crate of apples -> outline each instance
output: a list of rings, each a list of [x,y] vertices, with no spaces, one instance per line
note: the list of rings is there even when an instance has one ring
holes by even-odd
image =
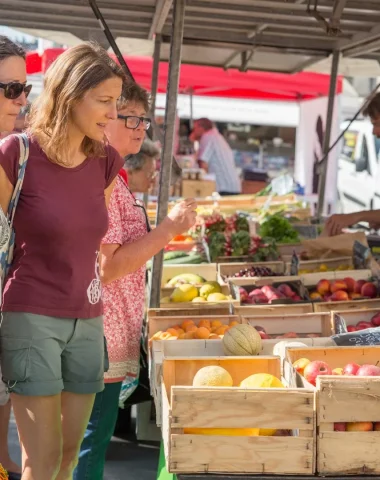
[[[375,283],[365,280],[357,280],[347,277],[341,280],[332,280],[332,281],[324,279],[319,281],[315,289],[309,293],[312,301],[322,301],[326,302],[337,301],[346,301],[364,299],[372,299],[378,297],[378,288]]]
[[[380,327],[380,312],[374,315],[370,321],[360,321],[355,325],[348,325],[347,328],[347,332],[354,332],[363,330],[371,328],[375,328]]]
[[[342,367],[331,368],[326,362],[318,360],[312,361],[306,358],[300,358],[293,363],[293,367],[298,373],[304,377],[307,382],[316,387],[317,376],[334,375],[365,377],[372,376],[380,377],[380,367],[373,365],[363,365],[361,366],[355,363],[350,363]]]

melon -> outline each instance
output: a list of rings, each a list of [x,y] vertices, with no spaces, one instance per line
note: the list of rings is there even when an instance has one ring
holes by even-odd
[[[233,436],[258,436],[260,429],[256,428],[184,428],[184,434],[206,435]]]
[[[281,381],[276,377],[270,374],[255,374],[250,376],[245,379],[240,383],[240,387],[247,388],[285,388]],[[271,429],[259,428],[259,436],[273,436],[277,429]]]
[[[233,380],[231,376],[228,371],[223,368],[219,366],[208,366],[200,369],[196,374],[193,379],[193,386],[196,387],[218,386],[225,387],[231,387],[233,384]]]
[[[261,337],[255,328],[248,324],[240,324],[231,328],[224,334],[223,345],[224,353],[229,356],[254,356],[259,354],[262,348],[262,342]]]

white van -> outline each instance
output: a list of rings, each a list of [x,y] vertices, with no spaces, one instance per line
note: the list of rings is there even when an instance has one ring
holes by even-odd
[[[373,135],[372,130],[372,124],[367,120],[357,120],[351,124],[344,136],[341,152],[339,156],[338,167],[338,179],[337,183],[339,203],[337,210],[338,213],[349,213],[362,210],[380,209],[380,166],[379,161],[380,155],[380,140]],[[347,128],[348,122],[342,124],[342,129]]]

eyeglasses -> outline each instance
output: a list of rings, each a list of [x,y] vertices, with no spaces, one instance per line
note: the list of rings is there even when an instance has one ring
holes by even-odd
[[[118,115],[118,117],[117,118],[125,121],[125,127],[129,129],[136,129],[141,124],[139,123],[143,123],[144,130],[148,130],[151,124],[151,119],[149,118],[134,116],[130,116]]]
[[[12,100],[16,99],[21,96],[22,93],[25,92],[25,97],[28,97],[32,89],[32,85],[27,85],[17,82],[11,82],[6,84],[4,83],[0,83],[0,88],[4,90],[4,97]]]

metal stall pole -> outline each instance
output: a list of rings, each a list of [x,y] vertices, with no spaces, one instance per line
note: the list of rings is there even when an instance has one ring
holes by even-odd
[[[184,26],[185,6],[186,0],[175,0],[173,8],[173,18],[170,53],[165,115],[165,129],[161,164],[157,215],[156,220],[157,225],[161,223],[167,215],[168,208],[171,170],[172,166],[173,150],[175,133],[177,100],[181,59],[182,45]],[[163,250],[153,258],[152,273],[152,280],[150,300],[150,308],[159,307],[160,303],[161,278],[162,274],[163,258]]]
[[[340,50],[334,50],[332,60],[328,105],[327,111],[326,126],[323,145],[323,152],[324,158],[319,167],[318,203],[317,208],[317,217],[320,219],[323,213],[325,196],[328,162],[328,154],[330,145],[332,125],[336,92],[338,71],[340,56]]]
[[[151,103],[150,114],[153,119],[155,118],[156,100],[157,92],[158,88],[159,68],[160,59],[161,47],[162,40],[161,35],[156,35],[155,40],[153,58],[152,74],[151,89]],[[154,126],[153,131],[152,140],[158,140],[157,131],[158,127],[154,121]],[[143,201],[146,207],[148,206],[149,193],[144,193],[143,197]]]

